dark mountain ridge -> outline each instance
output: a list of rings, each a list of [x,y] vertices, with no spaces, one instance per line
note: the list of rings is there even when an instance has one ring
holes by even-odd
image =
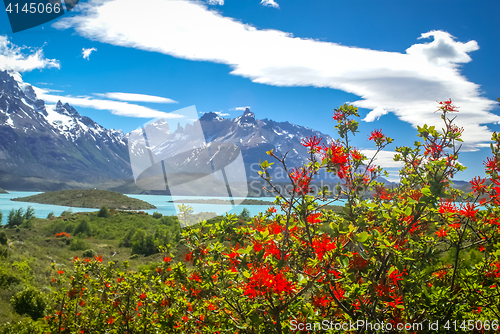
[[[137,187],[133,181],[127,142],[130,134],[124,135],[121,130],[109,130],[98,124],[88,117],[80,115],[77,110],[70,105],[59,102],[54,105],[46,105],[45,101],[38,98],[35,91],[31,85],[23,81],[19,74],[0,71],[0,186],[9,190],[49,191],[82,188],[94,188],[129,193],[155,193]],[[197,121],[203,130],[206,143],[218,142],[236,145],[241,150],[248,182],[254,182],[254,188],[262,188],[258,174],[260,161],[266,160],[274,162],[265,152],[272,149],[279,157],[287,153],[287,167],[302,166],[307,160],[307,149],[300,144],[303,138],[314,136],[322,138],[325,143],[330,143],[334,140],[328,135],[312,129],[287,122],[278,122],[268,119],[256,119],[255,114],[247,108],[242,115],[232,119],[221,117],[213,112],[206,113]],[[275,164],[271,170],[274,181],[287,183],[288,179],[279,165]],[[175,133],[186,134],[195,129],[191,126],[178,126]],[[340,180],[328,178],[324,180],[335,184]],[[188,164],[196,165],[196,159]]]

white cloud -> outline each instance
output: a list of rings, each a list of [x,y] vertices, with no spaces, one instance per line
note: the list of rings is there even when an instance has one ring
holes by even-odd
[[[261,0],[261,4],[265,6],[271,6],[269,7],[279,8],[279,4],[277,3],[273,0]]]
[[[95,48],[87,48],[89,49],[82,48],[82,57],[85,59],[89,60],[89,58],[91,54],[93,51],[97,51],[97,49]]]
[[[373,162],[373,164],[381,167],[389,173],[389,177],[381,176],[384,178],[392,182],[399,182],[400,179],[399,174],[399,170],[403,167],[403,163],[399,161],[397,162],[393,160],[394,156],[397,153],[393,151],[380,151],[377,155]],[[360,149],[360,152],[367,156],[368,162],[373,156],[376,152],[376,150],[370,149]]]
[[[49,91],[43,88],[33,87],[38,98],[42,99],[48,103],[55,103],[59,101],[78,107],[90,108],[100,110],[106,110],[116,115],[129,117],[148,118],[165,118],[169,119],[174,118],[180,118],[184,117],[181,115],[159,111],[151,108],[125,102],[97,99],[87,96],[79,96],[79,97],[55,95],[49,94]]]
[[[64,17],[55,23],[55,27],[63,29],[72,27],[82,36],[105,43],[167,54],[178,58],[227,64],[232,68],[231,74],[248,78],[257,83],[279,86],[310,86],[337,89],[360,96],[360,100],[351,102],[356,106],[376,111],[367,117],[366,121],[372,121],[383,115],[381,111],[394,113],[399,119],[416,126],[426,123],[441,127],[441,120],[435,112],[437,101],[452,98],[455,104],[461,107],[456,123],[465,128],[465,148],[471,150],[491,140],[491,131],[485,124],[500,122],[500,117],[491,112],[497,103],[480,95],[480,86],[467,80],[460,72],[459,64],[471,61],[468,53],[479,48],[474,40],[463,44],[444,31],[433,31],[423,34],[419,38],[431,40],[410,46],[405,53],[380,51],[346,46],[334,43],[294,37],[290,33],[274,30],[259,30],[252,26],[221,15],[200,2],[173,0],[143,0],[138,8],[136,0],[91,0],[80,6],[81,14],[73,17]],[[128,19],[132,14],[136,19],[132,21]],[[160,32],[163,38],[156,38]]]
[[[43,88],[43,90],[47,93],[60,93],[64,92],[63,90],[51,89],[47,88]]]
[[[0,70],[4,70],[22,73],[23,72],[28,72],[37,69],[52,68],[50,67],[60,68],[60,64],[58,60],[54,59],[45,59],[42,48],[35,48],[19,47],[11,43],[6,36],[0,35]],[[24,48],[29,50],[28,55],[23,52]]]
[[[378,165],[384,168],[400,168],[404,165],[399,161],[397,162],[393,160],[394,156],[397,153],[393,151],[380,151],[377,155],[374,161],[374,164]],[[360,149],[360,152],[366,156],[370,160],[376,152],[376,150],[370,149]]]
[[[250,109],[252,108],[250,106],[246,106],[242,107],[236,107],[229,110],[241,111],[245,111],[247,108]]]
[[[213,112],[219,116],[223,117],[226,116],[230,116],[230,115],[229,113],[225,113],[216,111]]]
[[[388,111],[381,107],[377,107],[367,114],[367,115],[363,120],[367,122],[372,122],[377,120],[382,116],[388,113]]]
[[[123,101],[136,102],[161,103],[178,103],[178,102],[168,98],[142,94],[137,94],[117,92],[111,92],[102,94],[98,93],[94,94],[94,95],[111,99]]]
[[[213,5],[222,5],[220,6],[224,5],[224,0],[208,0],[208,4]]]

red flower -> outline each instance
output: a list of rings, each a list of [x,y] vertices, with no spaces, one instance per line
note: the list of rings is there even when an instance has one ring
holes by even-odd
[[[387,189],[382,186],[376,186],[375,188],[375,192],[374,196],[379,198],[382,200],[391,200],[392,196],[392,194],[386,190]]]
[[[313,297],[313,305],[314,305],[319,308],[324,308],[330,305],[331,301],[328,297],[324,296],[316,296],[318,297]]]
[[[190,262],[192,259],[192,254],[191,252],[186,254],[185,253],[184,259],[186,262]]]
[[[260,252],[263,248],[261,243],[257,241],[256,240],[253,244],[253,248],[256,253]]]
[[[268,256],[272,256],[279,260],[282,258],[280,249],[277,247],[275,243],[271,240],[267,245],[266,243],[265,250],[266,250],[264,256],[266,259]]]
[[[466,202],[466,207],[459,211],[463,216],[473,220],[475,219],[476,215],[479,210],[474,210],[475,208],[475,204],[467,203]]]
[[[404,271],[402,272],[400,272],[396,269],[394,269],[389,275],[389,279],[391,280],[393,285],[397,285],[397,282],[401,280],[403,280],[402,275],[404,275]]]
[[[309,149],[309,151],[314,152],[318,151],[322,148],[319,145],[322,139],[320,138],[316,138],[316,136],[312,136],[302,140],[301,144],[305,147]]]
[[[449,199],[448,199],[445,201],[441,200],[441,205],[439,209],[439,213],[444,214],[455,214],[458,210],[451,200]]]
[[[110,317],[106,322],[109,324],[113,324],[115,321],[116,320],[112,317]]]
[[[337,175],[342,179],[344,178],[348,168],[348,157],[343,147],[335,142],[331,142],[333,143],[327,148],[326,144],[322,150],[322,160],[327,162],[329,168],[337,172]]]
[[[139,295],[139,297],[142,301],[143,300],[146,298],[146,294],[145,293],[141,293],[143,294]]]
[[[195,297],[198,296],[201,291],[201,289],[197,289],[191,288],[191,296]]]
[[[280,295],[280,300],[284,295],[288,295],[295,292],[295,283],[288,281],[284,276],[282,272],[275,274],[272,273],[270,268],[264,266],[253,270],[253,275],[249,279],[249,280],[244,286],[244,295],[253,298],[274,292],[276,294]]]
[[[169,263],[171,261],[171,257],[167,256],[163,258],[163,261],[167,263]]]
[[[482,252],[486,249],[485,248],[483,245],[480,245],[478,248],[479,251]]]
[[[439,111],[440,110],[445,113],[448,112],[458,112],[458,107],[452,104],[451,97],[449,100],[442,102],[444,101],[439,102],[439,109],[435,111]]]
[[[236,246],[232,248],[231,249],[231,253],[224,253],[223,251],[223,254],[229,257],[231,265],[234,266],[238,265],[239,263],[239,259],[240,255],[238,252],[239,248],[239,244],[236,244]]]
[[[341,300],[345,298],[345,290],[343,289],[338,285],[336,285],[335,288],[332,289],[333,291],[334,296],[339,300]]]
[[[309,215],[307,218],[307,222],[310,224],[315,224],[321,222],[322,213],[321,212],[317,212],[317,213]]]
[[[485,167],[488,173],[491,173],[500,171],[500,160],[496,157],[492,158],[488,157],[486,162],[484,162]]]
[[[485,184],[484,183],[486,179],[482,179],[482,181],[480,177],[476,177],[471,181],[470,182],[472,186],[473,192],[473,193],[477,193],[480,195],[484,194],[487,188]]]
[[[56,272],[61,275],[64,274],[64,271],[60,270]]]
[[[439,158],[439,157],[442,152],[442,146],[434,143],[429,146],[427,146],[425,151],[424,154],[425,155],[431,155],[433,159],[435,159]]]
[[[444,280],[446,277],[448,272],[447,269],[442,269],[438,271],[433,273],[432,275],[436,277],[440,280]]]
[[[94,256],[96,261],[101,262],[101,264],[103,260],[101,255],[97,256]]]
[[[71,235],[65,232],[59,232],[61,233],[57,233],[56,232],[55,237],[58,238],[64,237],[71,238]]]
[[[317,256],[319,260],[322,260],[324,255],[330,251],[336,249],[336,246],[326,234],[323,234],[322,238],[321,239],[317,238],[318,239],[313,240],[313,247]]]
[[[351,153],[351,155],[352,159],[361,161],[363,159],[363,155],[358,151],[357,150],[353,150]]]
[[[191,276],[189,278],[190,280],[198,282],[201,282],[201,277],[197,274],[199,273],[193,272]]]
[[[372,140],[376,142],[385,139],[385,135],[383,134],[382,133],[380,129],[378,130],[373,130],[370,135],[368,139],[368,140]]]
[[[334,114],[333,119],[337,121],[339,121],[343,119],[344,119],[345,115],[342,110],[336,110],[338,109],[334,110]]]
[[[307,171],[303,168],[299,169],[300,168],[293,168],[291,172],[290,173],[290,178],[293,180],[295,192],[301,195],[307,194],[311,189],[309,185],[311,180],[311,178]]]
[[[268,229],[269,233],[275,235],[281,233],[284,229],[280,224],[274,221],[268,225]]]
[[[387,306],[391,306],[395,308],[399,307],[397,306],[403,304],[402,296],[393,296],[394,300],[392,302],[388,302],[387,305]]]
[[[438,237],[443,238],[447,236],[447,231],[442,228],[441,229],[435,232]]]

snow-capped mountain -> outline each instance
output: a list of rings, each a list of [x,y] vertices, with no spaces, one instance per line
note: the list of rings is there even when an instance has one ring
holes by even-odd
[[[256,119],[255,114],[247,108],[242,115],[232,119],[225,119],[212,112],[206,113],[199,119],[207,143],[218,143],[233,144],[239,147],[242,153],[246,168],[247,177],[251,180],[260,178],[257,173],[259,161],[276,162],[273,158],[267,155],[266,152],[272,150],[278,157],[286,154],[286,162],[288,167],[302,166],[307,160],[308,155],[307,150],[301,143],[303,138],[314,136],[322,138],[325,143],[331,143],[333,139],[327,135],[309,128],[285,122],[278,122],[267,119]],[[288,179],[276,163],[271,171],[274,175],[274,180],[287,181]]]
[[[80,115],[77,110],[68,104],[46,105],[44,101],[38,98],[35,91],[31,85],[22,81],[21,76],[0,70],[0,186],[3,175],[41,178],[63,182],[74,181],[99,186],[99,181],[120,179],[128,184],[133,179],[129,156],[128,139],[134,132],[124,135],[121,130],[109,130],[98,124],[88,117]],[[187,147],[191,144],[182,142],[192,140],[194,129],[200,126],[206,143],[216,143],[233,144],[241,150],[248,180],[260,179],[257,174],[259,160],[274,160],[265,153],[272,149],[279,156],[287,153],[287,166],[300,166],[306,162],[307,150],[300,144],[303,138],[312,136],[321,137],[327,142],[331,142],[332,138],[315,130],[285,122],[277,122],[266,119],[256,119],[254,114],[247,108],[242,115],[233,119],[223,118],[212,112],[206,113],[193,125],[184,127],[178,126],[175,132],[175,141],[158,145],[161,150],[177,150],[181,147]],[[184,154],[177,154],[177,160],[171,163],[187,170],[192,167],[196,169],[204,162],[198,161],[194,151]],[[237,152],[226,149],[224,157],[219,157],[220,161],[231,160]],[[156,121],[154,126],[159,126],[158,131],[165,131],[165,124]],[[283,172],[274,167],[274,175],[279,174],[285,181]],[[7,188],[14,189],[15,183],[10,182]],[[131,192],[137,190],[126,188]]]
[[[131,178],[131,173],[128,158],[128,152],[122,131],[106,129],[87,117],[81,115],[70,105],[59,102],[54,106],[47,106],[43,100],[38,99],[32,86],[24,82],[18,74],[12,74],[5,71],[0,71],[0,172],[15,174],[24,176],[45,178],[63,181],[94,182],[104,179],[123,178]]]

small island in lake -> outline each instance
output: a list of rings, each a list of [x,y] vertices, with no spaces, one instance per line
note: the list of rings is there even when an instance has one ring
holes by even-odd
[[[116,192],[94,189],[89,190],[67,190],[47,192],[31,196],[12,199],[13,201],[30,202],[41,204],[48,204],[72,207],[93,208],[100,208],[104,206],[111,208],[127,210],[140,210],[157,209],[154,205],[138,199],[131,198],[125,195]]]
[[[9,193],[7,191],[1,188],[0,189],[0,193]]]

